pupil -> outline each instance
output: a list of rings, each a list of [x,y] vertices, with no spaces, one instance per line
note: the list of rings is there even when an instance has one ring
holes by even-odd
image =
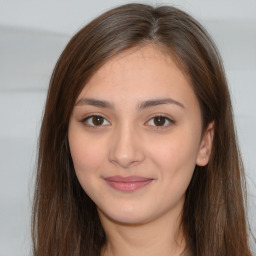
[[[96,125],[101,125],[103,122],[103,118],[99,116],[94,116],[92,122],[93,120],[93,124]]]
[[[160,126],[164,125],[165,123],[165,118],[160,116],[159,117],[155,117],[154,120],[155,125]]]

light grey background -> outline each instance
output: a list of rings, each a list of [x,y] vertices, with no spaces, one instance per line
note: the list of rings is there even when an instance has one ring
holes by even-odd
[[[49,79],[53,68],[59,55],[72,35],[93,18],[107,9],[130,1],[114,0],[74,1],[20,1],[0,0],[0,256],[24,256],[30,254],[30,211],[32,198],[37,139]],[[206,0],[180,1],[139,1],[145,3],[151,3],[172,4],[190,13],[206,27],[215,40],[222,55],[233,100],[235,117],[240,145],[245,164],[248,182],[249,202],[249,214],[252,230],[256,236],[256,169],[254,163],[256,156],[256,36],[256,0],[220,0],[214,1]]]

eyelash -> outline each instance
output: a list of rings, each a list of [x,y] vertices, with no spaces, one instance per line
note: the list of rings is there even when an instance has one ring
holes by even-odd
[[[171,125],[175,123],[172,119],[163,115],[156,115],[152,117],[146,122],[149,123],[152,119],[152,122],[154,122],[154,118],[164,118],[164,125],[162,126],[151,125],[157,129],[157,130],[161,129],[165,129],[169,127]],[[96,118],[102,118],[104,123],[106,121],[110,124],[110,122],[106,120],[103,116],[99,115],[92,115],[85,117],[81,122],[85,125],[90,128],[97,129],[103,128],[105,126],[109,126],[107,125],[102,125],[102,124],[98,126],[96,125],[89,124],[87,123],[90,119],[95,117]],[[170,123],[166,125],[165,124],[166,122]],[[146,125],[149,126],[151,126],[150,125]]]

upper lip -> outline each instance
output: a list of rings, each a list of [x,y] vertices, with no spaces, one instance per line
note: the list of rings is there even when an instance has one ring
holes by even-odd
[[[111,176],[103,178],[108,181],[115,182],[139,182],[153,180],[153,178],[150,178],[138,176],[129,176],[125,177],[121,176]]]

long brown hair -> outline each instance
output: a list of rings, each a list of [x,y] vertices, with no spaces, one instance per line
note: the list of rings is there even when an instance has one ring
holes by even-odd
[[[70,41],[59,58],[51,78],[40,135],[32,222],[33,254],[37,256],[92,256],[100,255],[101,248],[107,240],[100,222],[95,205],[81,187],[76,177],[69,149],[67,137],[69,119],[77,97],[87,82],[99,68],[113,56],[129,48],[151,43],[158,46],[172,55],[188,77],[199,102],[201,110],[204,130],[210,122],[214,121],[214,133],[212,153],[208,165],[204,167],[196,166],[191,182],[186,192],[182,222],[182,226],[185,232],[187,244],[193,255],[202,256],[247,256],[251,255],[248,244],[247,227],[245,212],[245,185],[244,170],[237,143],[233,120],[232,107],[221,59],[215,46],[210,37],[201,25],[189,15],[178,9],[168,6],[153,7],[148,5],[138,4],[127,4],[111,10],[98,17],[77,33]]]

